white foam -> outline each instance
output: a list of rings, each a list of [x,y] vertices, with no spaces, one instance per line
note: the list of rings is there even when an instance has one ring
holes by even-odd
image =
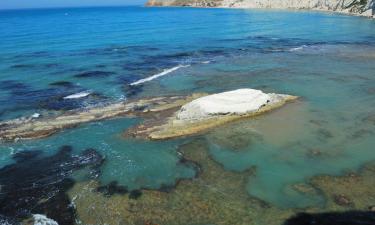
[[[64,99],[74,99],[86,97],[92,93],[87,91],[85,92],[80,92],[75,94],[69,95],[63,98]]]
[[[33,217],[34,221],[34,225],[58,225],[58,223],[52,219],[49,218],[44,215],[38,214],[34,214]]]
[[[137,81],[130,84],[131,86],[138,85],[142,83],[144,83],[153,80],[157,78],[168,74],[177,70],[181,68],[189,67],[191,65],[178,65],[178,66],[171,68],[163,70],[163,72],[159,73],[143,79]]]
[[[31,117],[32,118],[38,118],[42,115],[38,113],[34,113]]]
[[[208,64],[212,61],[203,61],[200,63],[204,64]]]
[[[303,50],[304,48],[309,47],[307,45],[303,45],[298,47],[292,48],[288,51],[292,51],[291,52]]]

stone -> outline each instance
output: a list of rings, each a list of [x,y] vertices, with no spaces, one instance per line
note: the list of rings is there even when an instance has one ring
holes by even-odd
[[[344,195],[340,194],[341,195],[334,195],[334,202],[337,204],[341,206],[351,206],[352,204],[351,200]]]
[[[290,101],[296,100],[298,97],[290,95],[277,94],[271,93],[267,94],[259,90],[251,89],[238,89],[236,90],[200,97],[182,106],[178,111],[166,118],[158,118],[158,120],[151,120],[142,125],[142,129],[140,126],[129,131],[131,136],[143,136],[152,139],[163,139],[176,137],[196,134],[217,126],[240,119],[252,117],[265,113],[281,106]]]
[[[271,95],[261,92],[263,91],[252,89],[237,89],[239,90],[230,91],[211,95],[199,98],[181,107],[181,108],[177,115],[177,119],[182,120],[202,120],[222,115],[241,115],[256,111],[267,104],[271,102],[276,95]]]

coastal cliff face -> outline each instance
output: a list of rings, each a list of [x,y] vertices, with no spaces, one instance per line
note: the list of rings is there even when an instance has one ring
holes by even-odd
[[[375,0],[150,0],[145,4],[148,6],[179,6],[202,7],[213,7],[236,8],[263,8],[286,9],[299,9],[322,10],[334,11],[371,17],[375,17]]]

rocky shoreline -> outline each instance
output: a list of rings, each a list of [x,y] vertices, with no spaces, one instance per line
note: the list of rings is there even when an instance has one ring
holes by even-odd
[[[99,121],[121,116],[132,116],[138,114],[144,114],[150,112],[156,112],[178,107],[202,95],[203,94],[194,94],[190,96],[157,97],[146,99],[142,99],[131,101],[124,101],[103,105],[99,105],[88,108],[68,111],[61,115],[53,116],[46,116],[40,115],[36,116],[24,117],[12,120],[6,121],[0,123],[0,141],[4,142],[15,141],[22,139],[34,139],[47,137],[56,133],[64,129],[72,128],[81,124],[94,121]]]
[[[296,1],[292,0],[149,0],[146,4],[146,6],[166,6],[189,7],[218,8],[237,8],[244,9],[248,8],[257,9],[280,9],[303,10],[330,11],[352,15],[363,16],[371,18],[375,18],[375,0],[330,0],[326,1],[320,0],[300,0]]]
[[[61,130],[74,127],[83,123],[108,119],[120,116],[140,116],[146,118],[146,122],[128,131],[127,134],[136,137],[143,137],[151,139],[164,139],[195,134],[226,123],[243,118],[247,118],[259,115],[279,107],[290,101],[295,100],[296,96],[277,94],[266,94],[259,90],[251,89],[240,89],[232,91],[224,92],[210,95],[198,93],[187,96],[159,97],[120,102],[76,110],[69,111],[61,115],[46,117],[40,115],[16,119],[0,123],[0,141],[16,141],[22,139],[33,139],[47,137]]]

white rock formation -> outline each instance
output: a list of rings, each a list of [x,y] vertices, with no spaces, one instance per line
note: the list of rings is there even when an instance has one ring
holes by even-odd
[[[34,221],[34,225],[57,225],[59,224],[55,221],[49,218],[44,215],[38,214],[34,214],[33,217]]]
[[[149,0],[146,5],[151,6],[180,6],[203,7],[218,7],[241,8],[263,8],[286,9],[298,9],[321,10],[333,11],[351,14],[360,15],[371,17],[375,17],[375,0]]]
[[[180,111],[178,112],[176,116],[178,120],[193,121],[205,120],[216,116],[227,115],[240,115],[247,114],[258,111],[261,108],[265,106],[270,104],[274,104],[284,99],[288,95],[275,94],[271,94],[263,93],[262,91],[253,89],[240,89],[231,91],[210,95],[196,99],[189,103],[181,107]]]

